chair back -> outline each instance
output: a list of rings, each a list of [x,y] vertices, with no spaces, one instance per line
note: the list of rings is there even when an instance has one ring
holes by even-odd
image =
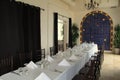
[[[54,54],[54,47],[50,47],[50,56],[53,56]]]
[[[103,63],[104,59],[104,43],[101,47],[100,53],[101,55],[101,63]]]
[[[19,58],[20,66],[24,66],[25,62],[26,57],[25,59],[25,53],[19,53]]]
[[[13,70],[13,56],[4,56],[0,57],[0,75],[1,75]]]
[[[101,53],[104,54],[104,43],[101,48]]]
[[[45,48],[43,49],[41,49],[41,58],[44,59],[45,57]]]
[[[32,56],[33,58],[32,53],[32,51],[29,52],[28,53],[26,52],[20,52],[19,54],[19,58],[20,66],[24,66],[24,64],[29,62],[29,61],[33,60]]]
[[[26,53],[26,58],[27,60],[26,61],[28,62],[33,60],[33,51],[32,50]]]
[[[36,50],[36,58],[35,56],[36,60],[37,61],[38,61],[45,58],[45,47],[44,49],[38,50]]]
[[[58,44],[58,51],[64,51],[64,45],[62,44]]]

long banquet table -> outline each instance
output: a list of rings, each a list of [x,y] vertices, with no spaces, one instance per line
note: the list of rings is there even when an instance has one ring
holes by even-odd
[[[46,62],[44,60],[36,62],[36,64],[38,67],[39,68],[31,69],[27,67],[23,67],[11,72],[5,74],[1,76],[0,75],[0,80],[35,80],[37,76],[38,77],[43,71],[51,80],[72,80],[72,79],[79,71],[85,64],[90,58],[90,56],[94,55],[94,53],[98,51],[97,49],[97,45],[95,44],[91,46],[88,47],[90,48],[79,49],[82,47],[80,46],[74,47],[74,48],[69,50],[69,49],[65,51],[61,54],[58,54],[52,57],[55,60],[52,62],[48,62],[47,60],[46,64],[47,63],[44,67],[41,67],[40,63],[41,64]],[[58,63],[59,63],[64,59],[66,59],[70,64],[70,66],[59,66]],[[70,54],[73,54],[76,53],[77,60],[71,60],[68,58],[72,55]]]

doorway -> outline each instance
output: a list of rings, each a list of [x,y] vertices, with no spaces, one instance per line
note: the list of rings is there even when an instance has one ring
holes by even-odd
[[[107,13],[100,11],[93,11],[89,13],[88,13],[83,19],[81,23],[81,41],[84,42],[93,42],[98,45],[99,50],[103,44],[104,42],[105,46],[105,50],[111,50],[112,48],[113,42],[112,44],[113,40],[113,22],[111,18]]]

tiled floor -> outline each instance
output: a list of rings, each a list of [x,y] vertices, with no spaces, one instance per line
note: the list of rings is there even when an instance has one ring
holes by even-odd
[[[105,52],[104,56],[104,60],[101,71],[101,76],[99,80],[120,80],[120,55],[116,55],[111,53],[107,53]]]

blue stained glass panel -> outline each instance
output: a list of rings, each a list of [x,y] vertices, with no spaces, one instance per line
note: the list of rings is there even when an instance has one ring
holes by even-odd
[[[83,39],[83,43],[84,41],[91,42],[96,42],[94,43],[98,44],[99,49],[100,48],[104,41],[105,38],[106,40],[105,45],[105,49],[108,50],[110,50],[110,22],[108,17],[101,13],[94,13],[94,15],[92,14],[88,15],[83,23],[83,31],[82,35]]]

